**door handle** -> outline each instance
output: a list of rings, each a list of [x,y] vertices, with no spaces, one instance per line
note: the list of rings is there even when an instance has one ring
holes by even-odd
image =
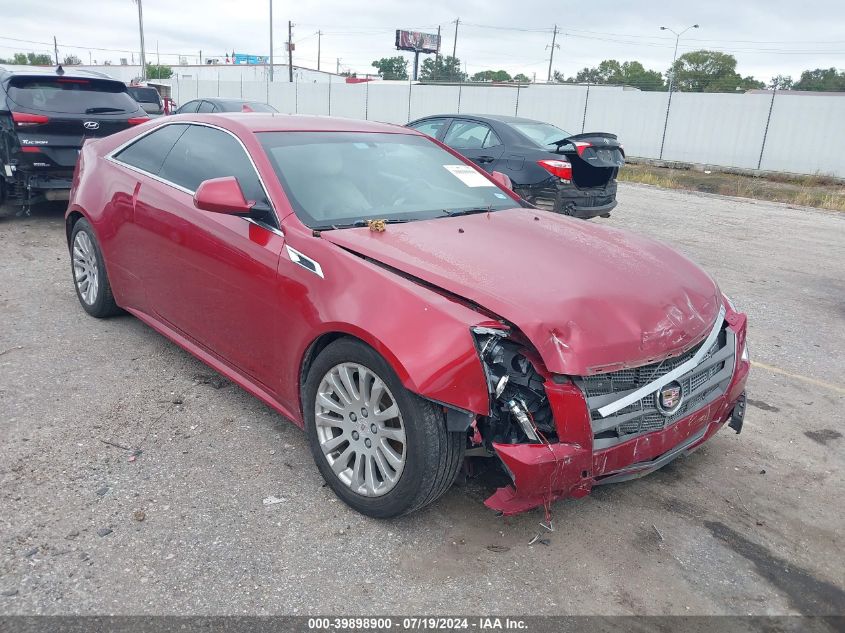
[[[480,163],[490,163],[494,161],[496,157],[488,156],[480,156],[478,159]]]

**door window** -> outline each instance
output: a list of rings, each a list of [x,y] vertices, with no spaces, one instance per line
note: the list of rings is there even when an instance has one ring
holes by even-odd
[[[188,126],[181,124],[163,125],[157,130],[144,136],[134,143],[116,154],[114,158],[118,161],[154,175],[158,174],[167,156],[179,138],[185,131]]]
[[[448,119],[430,119],[411,126],[414,129],[432,137],[437,138]]]
[[[449,129],[444,140],[445,145],[458,149],[479,149],[497,146],[501,144],[498,138],[486,124],[476,122],[455,120],[452,124]]]
[[[179,114],[192,113],[196,113],[201,101],[195,100],[187,103],[178,109],[177,113]]]
[[[194,192],[204,180],[228,176],[233,176],[237,178],[246,199],[267,204],[267,197],[252,164],[240,143],[229,133],[210,127],[198,125],[189,125],[187,130],[178,140],[166,158],[159,174],[161,178]]]
[[[213,104],[207,101],[202,101],[197,111],[199,113],[210,113],[214,111],[214,107]]]

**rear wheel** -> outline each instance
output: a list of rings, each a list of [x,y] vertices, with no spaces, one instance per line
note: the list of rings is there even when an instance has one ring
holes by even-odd
[[[107,275],[101,251],[93,230],[89,222],[82,217],[74,225],[71,234],[71,264],[76,292],[81,305],[92,316],[102,318],[115,315],[121,312],[114,299]]]
[[[303,387],[303,407],[310,448],[320,471],[327,483],[340,498],[357,511],[376,518],[386,518],[408,513],[436,500],[451,486],[463,461],[465,442],[464,434],[447,432],[442,408],[406,390],[385,360],[365,344],[352,339],[340,339],[327,347],[314,362]]]

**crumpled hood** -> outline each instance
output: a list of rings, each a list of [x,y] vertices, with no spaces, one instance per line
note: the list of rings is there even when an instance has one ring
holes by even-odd
[[[373,232],[367,228],[324,231],[323,239],[375,260],[472,301],[512,323],[528,337],[552,373],[582,375],[644,364],[673,355],[695,344],[710,331],[720,307],[720,293],[714,281],[695,264],[667,246],[633,233],[528,208],[391,225],[383,232]]]

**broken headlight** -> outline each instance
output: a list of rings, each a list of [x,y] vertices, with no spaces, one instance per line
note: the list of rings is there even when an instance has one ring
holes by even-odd
[[[544,380],[531,363],[523,354],[523,346],[509,338],[509,331],[484,327],[472,328],[478,352],[484,371],[490,396],[490,414],[482,426],[482,435],[486,441],[507,443],[540,442],[555,435],[554,423],[544,386]]]

